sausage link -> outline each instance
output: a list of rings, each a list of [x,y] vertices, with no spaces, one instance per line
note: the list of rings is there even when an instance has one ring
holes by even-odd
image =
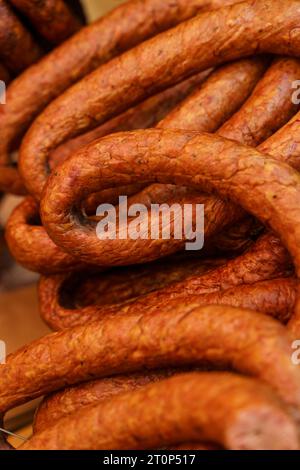
[[[300,171],[300,150],[299,139],[299,128],[300,112],[298,112],[287,124],[280,129],[266,141],[262,143],[259,147],[260,151],[266,154],[271,154],[273,158],[278,159],[288,164],[298,171]]]
[[[290,120],[297,110],[297,105],[293,104],[292,97],[292,85],[300,71],[300,61],[289,58],[280,58],[275,60],[273,64],[268,70],[261,81],[259,81],[253,93],[248,100],[234,116],[218,130],[218,134],[222,136],[250,146],[257,146],[262,143]]]
[[[266,0],[262,2],[245,2],[198,15],[182,24],[149,40],[109,62],[72,87],[57,99],[38,117],[23,141],[20,154],[20,169],[28,191],[38,199],[47,180],[47,164],[49,153],[61,143],[117,115],[143,99],[201,70],[256,53],[270,52],[297,56],[299,49],[298,25],[299,5],[296,0],[288,0],[283,11],[282,3],[277,0]],[[293,41],[290,40],[290,31],[293,31]],[[45,139],[45,129],[47,129],[47,139]]]
[[[194,440],[215,442],[226,448],[239,450],[252,449],[299,449],[297,427],[274,393],[258,381],[228,373],[192,373],[178,376],[145,386],[138,390],[125,393],[99,404],[88,407],[71,416],[61,420],[45,431],[34,436],[22,446],[22,450],[55,449],[150,449]],[[230,400],[223,399],[230,396]]]
[[[203,305],[209,305],[214,304],[245,308],[264,313],[273,316],[285,324],[290,319],[294,311],[296,302],[298,280],[291,278],[286,279],[278,279],[271,281],[266,281],[248,285],[244,285],[226,290],[203,295],[199,297],[197,295],[197,301]]]
[[[266,61],[263,57],[246,60],[242,60],[223,67],[211,74],[202,87],[191,96],[183,110],[186,116],[190,115],[190,126],[197,130],[211,131],[215,129],[243,103],[259,79],[266,66]],[[50,166],[53,170],[52,161],[62,162],[78,149],[94,140],[110,133],[124,130],[137,129],[152,127],[159,123],[159,127],[163,127],[164,117],[176,104],[172,99],[172,89],[180,95],[178,101],[182,101],[186,95],[190,94],[193,88],[189,86],[190,80],[199,84],[198,77],[202,82],[207,76],[209,71],[201,73],[190,79],[158,95],[145,101],[144,105],[140,105],[90,132],[61,145],[53,151],[50,157]],[[163,186],[156,191],[153,184],[151,199],[156,203],[158,198],[165,201],[171,196],[175,194],[174,187]],[[172,120],[174,129],[182,127],[182,116],[177,106],[174,118]],[[95,213],[96,209],[99,204],[98,197],[92,197],[92,203],[88,205],[89,211]],[[141,203],[141,199],[150,195],[149,189],[146,194],[142,193],[132,200]],[[170,106],[161,107],[160,98],[166,104],[169,92],[171,100]],[[158,112],[152,111],[152,107],[158,107]],[[135,115],[135,110],[141,113],[141,117]],[[146,113],[146,122],[142,120],[144,112]],[[188,124],[182,128],[188,128]],[[167,123],[164,127],[168,127]]]
[[[193,93],[180,105],[159,122],[157,128],[174,129],[195,130],[205,132],[214,132],[239,109],[251,93],[260,78],[266,67],[266,61],[262,58],[255,59],[245,59],[231,63],[217,69],[204,83],[201,88]]]
[[[224,118],[224,113],[231,114],[241,103],[253,88],[265,67],[263,58],[253,60],[242,60],[224,67],[212,75],[205,84],[204,88],[194,95],[196,106],[202,112],[197,118],[197,124],[203,123],[202,127],[212,129],[212,121],[221,123]],[[9,219],[6,230],[8,244],[15,259],[24,266],[32,270],[47,274],[54,274],[70,268],[77,269],[80,264],[64,253],[49,240],[49,250],[46,244],[47,236],[42,227],[35,227],[25,224],[29,217],[33,217],[34,202],[21,204],[19,210],[15,210]],[[187,95],[197,85],[207,77],[208,72],[203,72],[178,85],[149,99],[136,107],[93,131],[59,147],[55,150],[50,159],[51,167],[55,166],[59,160],[63,161],[77,149],[99,137],[122,130],[149,127],[159,122],[168,111]],[[179,190],[174,191],[176,187],[169,185],[171,193],[165,192],[168,187],[161,185],[162,197],[152,191],[155,202],[163,202],[173,195],[180,196]],[[222,113],[218,107],[220,100],[214,102],[208,97],[217,95],[224,96],[224,86],[229,87],[235,91],[236,99],[229,95],[224,100]],[[87,208],[89,212],[96,209],[100,202],[98,194],[89,197]],[[230,223],[230,217],[227,213],[225,218],[218,217],[220,228]],[[218,213],[217,208],[211,207],[214,213],[213,222],[215,226]],[[210,222],[206,221],[206,234],[209,235]],[[145,253],[144,261],[151,260],[151,256]],[[211,117],[208,123],[204,109]],[[176,251],[178,243],[169,251]],[[124,194],[118,188],[116,194]],[[143,202],[140,194],[137,202]],[[30,214],[26,214],[30,205]],[[132,189],[136,190],[136,184]],[[31,251],[34,246],[34,253]],[[130,203],[134,203],[134,199]]]
[[[58,44],[66,39],[80,29],[81,25],[79,20],[68,7],[63,0],[9,0],[13,5],[28,18],[40,35],[53,44]]]
[[[61,145],[52,152],[50,156],[49,163],[51,169],[64,161],[79,149],[97,139],[109,134],[122,131],[148,128],[153,127],[159,122],[175,107],[199,86],[210,74],[212,70],[207,70],[196,75],[146,100],[140,104],[130,109],[126,112],[91,131],[76,138],[72,139],[68,142]],[[258,76],[260,62],[257,61],[257,66],[255,61],[249,61],[255,68]],[[250,77],[254,80],[254,77]]]
[[[175,370],[165,369],[167,370],[144,373],[143,372],[127,375],[104,378],[67,388],[46,397],[39,406],[36,411],[34,419],[33,428],[34,434],[40,433],[62,418],[70,415],[85,406],[98,403],[109,399],[125,392],[136,390],[150,383],[154,383],[173,375]]]
[[[43,319],[53,330],[58,330],[85,324],[91,321],[101,318],[106,315],[115,313],[121,310],[125,311],[129,310],[127,304],[144,295],[139,304],[143,303],[145,309],[154,305],[161,305],[160,300],[156,301],[156,296],[146,295],[161,289],[165,289],[170,284],[184,280],[191,273],[197,273],[197,278],[212,270],[218,266],[226,263],[226,259],[201,260],[196,257],[180,259],[178,255],[159,263],[153,263],[143,266],[125,267],[107,271],[102,275],[98,273],[94,273],[83,271],[77,274],[64,274],[53,276],[42,276],[39,283],[39,298],[40,312]],[[285,295],[283,300],[286,304],[292,302]],[[261,288],[262,296],[265,291],[268,296],[268,289]],[[281,290],[289,292],[284,286]],[[77,292],[75,297],[73,291]],[[133,308],[136,304],[134,301]]]
[[[0,58],[9,71],[15,74],[20,72],[39,59],[42,51],[34,40],[31,35],[20,22],[8,5],[5,0],[0,0]]]
[[[145,40],[180,23],[202,11],[217,8],[223,5],[225,0],[164,0],[131,0],[116,8],[104,17],[82,29],[25,72],[12,83],[8,91],[7,105],[0,116],[1,139],[0,144],[0,190],[24,195],[25,189],[16,169],[11,166],[10,154],[16,142],[19,142],[35,117],[56,97],[73,84],[105,62]],[[226,0],[226,4],[236,3],[241,0]]]
[[[254,218],[247,215],[238,222],[228,227],[223,231],[219,233],[206,242],[202,250],[202,256],[206,257],[219,256],[234,256],[243,254],[253,246],[254,240],[257,240],[263,229],[261,223]]]
[[[203,450],[211,451],[220,450],[220,449],[217,445],[210,443],[201,443],[189,442],[191,443],[175,445],[177,446],[168,447],[168,450],[200,450],[205,451]]]
[[[231,260],[224,266],[215,270],[200,278],[193,276],[183,282],[176,283],[165,289],[163,295],[165,299],[172,298],[180,298],[181,295],[186,295],[195,293],[200,294],[208,292],[212,289],[227,289],[233,286],[245,283],[252,283],[287,275],[291,272],[292,261],[288,253],[281,243],[280,239],[270,232],[262,236],[250,250],[239,258]],[[266,141],[259,146],[259,150],[289,164],[298,170],[300,167],[300,149],[298,143],[300,138],[299,133],[299,112],[292,120]],[[290,324],[298,324],[297,315],[295,315]],[[153,296],[155,295],[159,297],[163,294],[158,292],[152,295],[151,302],[154,301]]]
[[[93,232],[96,236],[88,250],[94,250],[94,242],[99,242],[98,253],[92,260],[91,263],[97,266],[123,266],[128,264],[143,263],[157,259],[178,251],[184,248],[185,242],[184,237],[173,238],[171,248],[165,243],[152,245],[152,240],[149,240],[149,234],[148,213],[143,216],[143,224],[147,224],[145,230],[146,237],[139,240],[123,240],[121,234],[124,226],[118,227],[115,239],[111,240],[101,240],[97,238],[96,231],[97,222],[90,218],[86,219],[90,229],[86,232],[86,236],[93,238]],[[176,210],[171,215],[171,224],[170,229],[171,237],[175,232],[176,222],[183,217],[181,207],[187,203],[191,205],[193,209],[190,215],[187,215],[185,220],[186,224],[193,222],[194,211],[199,203],[205,207],[208,214],[214,214],[214,217],[207,218],[205,212],[204,229],[205,237],[209,238],[216,233],[216,227],[225,226],[236,220],[236,205],[227,203],[227,213],[224,212],[224,202],[217,197],[201,193],[197,191],[191,200],[191,195],[179,197],[173,202]],[[71,254],[74,254],[75,239],[77,235],[76,231],[69,234],[72,239],[71,245],[65,237],[66,243],[61,244],[52,233],[49,227],[47,218],[44,218],[43,223],[48,233],[55,243],[62,247],[62,249]],[[164,226],[164,222],[158,211],[150,222],[159,227],[160,234]],[[78,258],[88,264],[87,258],[91,252],[87,253],[84,248],[85,244],[84,239],[81,248],[77,253]],[[171,148],[176,148],[176,143],[180,140],[175,138],[173,142],[170,140]],[[64,165],[55,171],[56,175],[60,175],[61,168],[64,172]],[[150,180],[145,181],[139,177],[136,179],[132,179],[130,183],[138,180],[145,183]],[[183,146],[179,145],[175,152],[183,150]],[[233,217],[230,217],[230,206],[232,210]],[[175,137],[176,131],[170,131],[169,137],[173,132]],[[111,253],[107,257],[106,249]],[[91,185],[91,192],[95,192]],[[244,212],[240,210],[242,218]],[[56,229],[60,230],[58,224]]]
[[[268,383],[294,411],[297,416],[300,403],[300,370],[291,362],[291,338],[285,327],[275,320],[262,314],[251,311],[222,306],[199,307],[195,304],[186,305],[171,301],[158,309],[154,307],[146,313],[137,309],[132,313],[116,315],[102,320],[52,334],[34,342],[8,357],[6,363],[1,368],[0,399],[0,409],[1,413],[28,400],[76,383],[112,375],[159,368],[189,365],[213,364],[219,366],[232,367],[236,370],[259,378]]]
[[[0,80],[5,82],[6,86],[8,84],[10,80],[10,76],[9,73],[5,67],[0,63]]]
[[[189,276],[187,272],[182,280],[177,280],[172,276],[170,285],[166,285],[161,289],[144,296],[139,303],[145,309],[154,306],[158,308],[168,302],[176,299],[179,303],[190,299],[195,295],[198,302],[216,301],[216,295],[218,303],[250,308],[262,310],[271,315],[277,314],[279,319],[285,322],[289,317],[294,305],[295,286],[293,281],[261,282],[282,276],[287,277],[293,273],[292,262],[286,250],[279,239],[270,233],[261,237],[258,242],[243,255],[204,273],[198,271]],[[86,297],[86,305],[73,303],[75,311],[62,304],[60,295],[65,289],[64,283],[68,282],[68,276],[60,277],[43,277],[40,282],[39,289],[40,309],[42,317],[49,326],[55,330],[63,329],[88,322],[109,313],[113,313],[120,308],[118,305],[108,309],[107,306],[101,307],[104,299],[98,302],[91,301],[97,305],[89,305],[90,297]],[[110,299],[112,303],[127,300],[118,293],[118,297]],[[105,286],[100,278],[93,286],[91,290],[95,291],[97,288],[95,284],[103,285],[105,291]],[[265,299],[269,300],[271,295],[272,303],[266,304]],[[70,291],[73,295],[74,290],[71,286]],[[138,294],[145,294],[144,290]],[[249,293],[251,305],[249,304]],[[137,305],[135,301],[133,308]],[[129,308],[125,305],[125,310]]]
[[[135,252],[126,253],[127,247],[123,240],[102,240],[97,237],[96,227],[87,222],[83,228],[79,219],[75,216],[77,204],[90,193],[110,187],[134,182],[137,178],[142,182],[153,181],[182,184],[209,192],[217,191],[222,198],[228,198],[237,203],[264,223],[268,223],[273,230],[278,233],[292,256],[298,273],[300,265],[300,257],[297,228],[297,219],[300,215],[297,205],[300,198],[300,178],[297,172],[287,165],[267,157],[256,150],[241,145],[214,135],[180,131],[169,131],[156,129],[122,133],[106,137],[88,146],[61,165],[51,177],[47,186],[41,206],[42,221],[48,233],[57,244],[70,253],[75,249],[79,259],[101,265],[106,263],[117,264],[122,257],[133,263]],[[105,252],[109,248],[109,255]]]
[[[250,97],[238,112],[217,131],[218,135],[252,146],[256,146],[287,121],[297,111],[298,106],[294,104],[291,98],[293,82],[300,76],[300,61],[287,58],[280,58],[275,61],[258,84]],[[195,95],[195,103],[189,98],[184,102],[159,124],[158,128],[177,128],[206,131],[197,115],[207,111]],[[147,190],[147,195],[154,203],[157,193],[168,193],[172,192],[172,187],[156,185],[150,186]],[[129,204],[139,202],[143,203],[143,192],[129,199]],[[208,214],[206,209],[207,220],[215,214]],[[236,219],[240,218],[240,211],[238,211]],[[171,250],[171,244],[168,240],[168,246]],[[223,93],[222,85],[219,92]],[[186,126],[183,120],[186,116]],[[228,209],[224,207],[224,214]],[[220,226],[216,231],[224,228]],[[178,108],[178,123],[177,120],[177,110]],[[212,112],[207,113],[211,116]],[[173,191],[176,194],[175,187]]]

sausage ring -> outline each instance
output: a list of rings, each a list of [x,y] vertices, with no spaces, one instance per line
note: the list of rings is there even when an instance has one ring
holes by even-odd
[[[285,327],[275,320],[260,313],[223,306],[212,306],[200,307],[195,304],[184,305],[177,302],[166,303],[161,309],[154,308],[145,314],[137,309],[132,313],[116,315],[85,325],[54,333],[34,342],[8,357],[5,365],[1,366],[0,401],[0,412],[4,413],[11,408],[32,399],[67,386],[96,378],[137,371],[166,367],[208,364],[230,367],[243,373],[259,378],[270,385],[290,408],[295,417],[299,420],[300,394],[300,370],[291,363],[291,338]],[[16,390],[16,381],[20,386]]]
[[[215,442],[228,449],[288,449],[295,450],[299,448],[297,428],[276,396],[266,387],[255,380],[228,373],[192,373],[172,377],[114,397],[108,401],[82,409],[74,416],[63,419],[46,431],[34,436],[22,446],[22,450],[47,449],[141,449],[148,449],[172,445],[187,441],[210,441]],[[231,400],[224,400],[224,396],[230,396]],[[78,419],[82,426],[77,427]],[[78,430],[74,434],[74,426]]]

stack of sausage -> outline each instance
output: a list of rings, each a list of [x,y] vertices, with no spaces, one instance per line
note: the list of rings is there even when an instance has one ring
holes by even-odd
[[[300,368],[292,358],[294,341],[300,339],[300,307],[297,289],[300,272],[300,151],[299,105],[293,88],[300,75],[300,5],[298,0],[165,0],[130,0],[93,24],[82,29],[14,81],[8,89],[7,102],[0,114],[0,190],[28,195],[14,211],[6,227],[6,237],[12,254],[21,264],[42,274],[39,289],[41,316],[55,332],[10,355],[0,370],[0,413],[41,395],[47,395],[36,413],[33,437],[21,447],[25,449],[221,449],[299,449],[300,399]],[[95,211],[100,202],[117,203],[119,195],[128,195],[128,203],[205,204],[205,246],[199,254],[189,255],[184,252],[184,240],[171,239],[105,240],[97,237]],[[20,143],[18,170],[12,161],[11,151],[16,142]]]

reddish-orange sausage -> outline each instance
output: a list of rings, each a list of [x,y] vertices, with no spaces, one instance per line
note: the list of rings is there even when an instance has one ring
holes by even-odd
[[[177,370],[166,369],[161,371],[134,374],[100,379],[64,389],[65,390],[52,394],[45,398],[36,411],[33,426],[35,434],[47,429],[62,418],[71,414],[88,405],[95,404],[125,392],[138,389],[150,383],[156,382],[174,374]],[[204,443],[186,443],[176,446],[176,449],[181,450],[187,449],[208,450],[218,449],[216,445]]]
[[[11,215],[6,226],[6,239],[11,252],[16,260],[28,269],[42,273],[53,274],[84,266],[73,257],[65,253],[52,242],[43,228],[38,222],[39,218],[39,206],[32,198],[28,198],[15,209]],[[149,99],[140,105],[96,130],[57,149],[50,162],[54,167],[59,159],[63,160],[67,158],[72,151],[83,146],[85,142],[89,142],[97,138],[115,131],[148,127],[156,123],[174,106],[206,78],[209,72],[203,72]],[[140,183],[115,190],[105,191],[100,194],[93,194],[84,204],[85,211],[94,213],[101,201],[114,203],[119,194],[127,194],[131,191],[135,192],[141,188]]]
[[[43,319],[52,330],[60,330],[87,323],[122,311],[126,313],[137,309],[146,311],[153,308],[159,309],[169,301],[176,298],[177,302],[196,302],[200,305],[226,305],[254,310],[270,315],[285,323],[291,318],[295,308],[297,292],[297,280],[293,278],[283,278],[251,284],[245,284],[232,288],[197,294],[193,291],[185,289],[186,279],[190,273],[187,265],[184,269],[173,269],[166,283],[160,281],[159,273],[153,272],[148,268],[147,277],[137,280],[128,272],[121,272],[125,278],[123,282],[116,276],[109,274],[89,276],[89,282],[86,287],[83,280],[78,282],[78,278],[68,276],[42,277],[39,286],[39,292],[40,312]],[[202,277],[213,278],[213,265],[207,266],[205,262],[190,262],[190,270],[194,269],[194,274],[200,285]],[[184,288],[175,295],[170,294],[170,282],[178,286],[180,276],[183,280],[179,282]],[[108,284],[113,286],[111,295],[107,294],[105,288]],[[170,273],[170,269],[166,273],[166,277]],[[153,286],[150,282],[154,278]],[[78,289],[78,293],[74,294]]]
[[[264,76],[262,80],[258,83],[253,93],[248,100],[230,121],[226,123],[219,129],[218,134],[227,138],[252,146],[256,146],[260,144],[268,138],[288,121],[299,107],[293,103],[292,96],[293,90],[292,85],[299,73],[300,61],[289,58],[280,58],[275,60]]]
[[[264,235],[240,257],[230,260],[224,265],[200,277],[192,275],[183,282],[175,283],[164,289],[164,292],[158,292],[152,296],[151,302],[154,302],[154,296],[157,296],[157,302],[162,295],[165,299],[172,298],[174,299],[194,294],[199,295],[220,290],[226,290],[236,286],[240,286],[244,284],[253,284],[262,281],[274,279],[280,277],[289,277],[293,272],[292,261],[287,251],[283,246],[280,240],[274,235],[270,233]]]
[[[47,179],[47,162],[50,152],[61,143],[118,114],[148,96],[177,82],[194,73],[222,63],[259,52],[272,52],[297,56],[299,52],[300,37],[298,33],[299,3],[295,0],[288,0],[283,11],[281,2],[277,0],[266,0],[262,2],[245,2],[199,15],[177,27],[141,44],[134,49],[112,60],[71,88],[63,95],[52,103],[37,119],[23,141],[21,152],[20,167],[28,189],[34,196],[39,197]],[[290,41],[290,32],[293,31],[293,41]],[[47,139],[45,139],[45,129],[47,129]]]
[[[232,374],[220,373],[192,373],[171,378],[117,396],[107,401],[83,409],[71,416],[59,421],[47,430],[34,436],[22,446],[22,450],[53,449],[145,449],[161,447],[192,440],[216,442],[228,449],[299,449],[297,427],[277,397],[266,387],[258,381]]]
[[[159,122],[181,101],[187,97],[192,92],[209,76],[212,70],[207,70],[196,75],[146,100],[140,104],[130,109],[126,112],[91,131],[76,138],[72,139],[68,142],[61,145],[52,152],[49,162],[51,169],[68,158],[80,148],[99,138],[109,134],[121,131],[130,130],[141,129],[155,126]],[[249,60],[249,75],[248,80],[255,80],[255,70],[258,81],[259,75],[259,71],[263,66],[262,62]],[[243,86],[243,91],[247,86],[247,84]],[[250,69],[252,73],[250,78]]]
[[[213,304],[224,305],[235,307],[247,308],[256,311],[260,311],[266,314],[273,316],[285,324],[290,319],[294,311],[296,303],[298,281],[292,277],[287,279],[278,279],[270,281],[266,281],[248,285],[243,285],[223,291],[207,294],[197,297],[197,302],[209,305]]]
[[[287,124],[280,129],[272,136],[266,141],[259,146],[260,151],[266,154],[271,154],[273,158],[277,159],[284,162],[288,164],[294,168],[298,171],[300,170],[300,157],[299,134],[299,130],[300,112],[298,112]]]
[[[0,412],[4,412],[17,405],[34,398],[70,385],[96,378],[137,371],[167,367],[207,363],[229,367],[262,379],[278,392],[281,397],[298,415],[300,403],[300,369],[291,363],[291,338],[285,327],[273,319],[260,313],[223,306],[199,307],[195,304],[184,305],[172,301],[157,310],[154,306],[146,315],[137,309],[132,313],[118,315],[85,325],[49,335],[28,345],[12,355],[8,356],[6,364],[1,366],[0,399]]]
[[[11,3],[29,19],[39,33],[50,42],[53,44],[57,44],[63,41],[76,32],[81,26],[79,19],[76,17],[63,0],[10,0]]]
[[[223,5],[235,3],[240,0],[164,0],[131,0],[116,8],[104,17],[84,28],[44,58],[40,62],[23,73],[9,88],[7,104],[0,116],[1,139],[0,144],[0,190],[24,194],[24,186],[15,168],[11,166],[10,154],[16,142],[19,142],[33,120],[53,98],[59,95],[71,85],[107,61],[126,50],[130,49],[144,40],[172,27],[202,11],[217,8]]]
[[[216,450],[220,450],[220,449],[217,445],[209,443],[201,443],[189,442],[191,443],[184,444],[180,444],[175,446],[169,447],[167,448],[170,450],[205,450],[209,451]]]
[[[19,73],[30,65],[38,60],[41,55],[41,49],[30,34],[15,15],[5,0],[0,0],[0,59],[9,70],[11,73]]]
[[[6,226],[5,233],[6,239],[11,252],[17,261],[29,269],[39,272],[49,274],[63,272],[67,269],[75,269],[82,268],[90,263],[80,262],[76,256],[67,252],[63,249],[59,248],[49,237],[43,226],[41,226],[39,220],[38,205],[33,198],[26,198],[13,212],[9,218]],[[214,213],[214,218],[205,220],[205,233],[208,238],[216,232],[215,227],[223,227],[229,224],[234,218],[230,218],[229,209],[223,218],[223,203],[219,198],[197,193],[191,201],[191,193],[187,198],[179,195],[177,201],[180,204],[184,204],[186,200],[194,205],[203,203],[210,213]],[[154,260],[177,250],[184,245],[184,241],[180,240],[174,240],[174,247],[169,251],[165,243],[161,249],[158,245],[156,252],[151,248],[152,258],[147,251],[139,254],[139,261],[148,262]],[[236,207],[231,204],[234,216],[236,219]],[[90,222],[94,224],[93,218],[89,218]],[[174,219],[171,222],[173,232]],[[149,241],[145,241],[145,246],[149,245]],[[107,264],[103,263],[103,267]]]
[[[42,276],[39,285],[39,291],[40,309],[42,317],[49,326],[55,330],[63,329],[98,319],[110,313],[121,311],[121,304],[126,306],[122,310],[127,311],[126,304],[139,297],[166,287],[170,284],[181,281],[193,273],[199,277],[221,265],[225,265],[226,259],[201,260],[197,257],[183,257],[183,255],[177,255],[162,261],[130,267],[124,267],[107,271],[103,274],[84,271],[74,274],[65,274],[53,276]],[[152,303],[150,294],[144,303],[145,307],[155,305],[156,299]],[[268,295],[268,289],[261,288],[262,297],[264,292]],[[285,295],[283,302],[292,302]],[[288,292],[286,286],[279,290]],[[146,302],[149,296],[151,301]],[[157,302],[158,306],[162,304]]]
[[[40,223],[39,216],[39,205],[32,197],[26,197],[14,210],[10,216],[5,228],[5,233],[6,239],[10,252],[18,262],[28,269],[33,271],[50,273],[56,273],[71,269],[83,269],[86,265],[80,262],[75,257],[65,252],[52,242],[43,228]]]

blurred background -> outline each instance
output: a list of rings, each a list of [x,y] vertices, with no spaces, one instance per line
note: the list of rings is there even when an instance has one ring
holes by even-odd
[[[12,352],[27,343],[48,333],[48,329],[39,318],[36,285],[39,276],[20,267],[13,261],[8,252],[5,245],[3,228],[8,216],[22,198],[8,195],[2,197],[0,196],[0,340],[6,341],[7,353]],[[30,427],[24,428],[31,421],[36,402],[34,402],[14,410],[7,415],[5,425],[6,428],[12,431],[20,430],[19,432],[25,436],[31,432]],[[82,0],[88,22],[93,21],[121,3],[125,0]],[[14,439],[11,441],[16,446],[22,442]]]

